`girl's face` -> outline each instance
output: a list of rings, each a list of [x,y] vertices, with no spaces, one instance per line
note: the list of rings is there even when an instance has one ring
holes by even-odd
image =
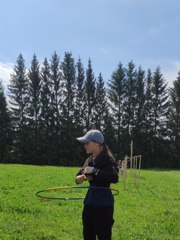
[[[98,143],[91,141],[89,142],[84,144],[84,146],[86,150],[87,154],[91,154],[96,153],[99,151],[100,147]]]

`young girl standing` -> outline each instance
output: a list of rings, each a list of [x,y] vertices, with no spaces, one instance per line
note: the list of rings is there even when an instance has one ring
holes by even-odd
[[[76,139],[83,143],[87,153],[92,155],[88,158],[85,162],[83,166],[79,171],[76,176],[76,183],[79,184],[83,183],[85,181],[89,181],[90,187],[88,191],[84,200],[84,207],[82,215],[83,225],[83,234],[84,240],[96,240],[96,235],[98,238],[98,240],[111,240],[112,232],[112,228],[114,221],[113,217],[114,209],[114,199],[112,194],[109,189],[111,183],[118,183],[118,168],[114,159],[104,142],[104,136],[100,131],[96,130],[90,130],[82,137]]]

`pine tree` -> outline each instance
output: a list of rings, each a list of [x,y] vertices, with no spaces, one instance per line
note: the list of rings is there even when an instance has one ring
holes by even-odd
[[[60,164],[61,159],[60,158],[62,149],[60,147],[60,125],[61,121],[60,116],[61,108],[60,108],[63,96],[62,90],[61,88],[62,72],[60,68],[60,59],[55,51],[50,60],[50,72],[51,90],[50,88],[51,94],[51,103],[50,107],[51,111],[50,116],[50,123],[51,127],[50,132],[50,139],[51,143],[50,152],[51,158],[50,160],[51,164],[57,165]]]
[[[26,73],[25,62],[23,57],[21,53],[17,59],[17,64],[14,68],[14,72],[11,76],[9,88],[9,94],[10,102],[9,100],[14,130],[14,156],[13,156],[16,162],[23,163],[27,161],[28,147],[28,142],[26,129],[27,119],[27,99],[28,93],[27,95],[28,83]]]
[[[31,130],[30,136],[31,134],[30,142],[31,140],[31,149],[30,153],[33,155],[29,158],[33,159],[31,161],[37,164],[40,160],[39,151],[40,151],[39,146],[40,145],[39,140],[39,133],[40,113],[40,101],[41,83],[40,70],[39,63],[35,54],[34,55],[31,64],[31,68],[29,69],[28,78],[29,83],[28,92],[29,97],[28,104],[28,108],[29,126]]]
[[[136,98],[135,115],[135,128],[136,128],[138,132],[142,131],[142,127],[144,119],[144,111],[143,111],[145,100],[145,73],[140,66],[137,72],[136,89]]]
[[[1,80],[0,82],[0,162],[7,162],[11,161],[10,156],[11,158],[10,152],[11,150],[12,138],[11,123],[10,114],[8,110],[7,105],[6,98],[4,94],[4,91]]]
[[[86,71],[85,89],[85,117],[86,127],[86,131],[90,130],[90,129],[95,127],[94,122],[94,107],[96,103],[95,94],[95,82],[96,82],[93,71],[91,63],[91,62],[90,58],[88,62],[88,67]]]
[[[153,92],[153,108],[154,112],[153,116],[154,120],[153,122],[154,124],[154,136],[158,136],[161,135],[160,131],[163,127],[166,119],[163,118],[166,117],[167,113],[168,101],[167,88],[167,84],[166,84],[162,74],[161,73],[159,66],[155,71],[153,77],[152,94]]]
[[[85,117],[84,113],[85,109],[85,77],[84,68],[82,64],[80,57],[76,65],[77,73],[76,80],[76,84],[75,107],[75,120],[76,132],[79,136],[79,134],[83,134],[85,130],[85,123],[84,121]]]
[[[163,153],[161,149],[164,149],[163,144],[163,138],[167,137],[166,126],[167,120],[168,106],[168,102],[167,85],[164,79],[159,67],[158,66],[153,75],[152,94],[153,92],[153,146],[154,162],[154,166],[162,166],[163,163],[161,163],[163,157],[162,154]]]
[[[142,154],[143,150],[142,146],[143,146],[144,133],[144,129],[143,129],[145,117],[144,113],[145,97],[145,73],[140,66],[138,70],[137,69],[136,84],[136,91],[135,100],[134,119],[134,126],[132,132],[133,137],[134,141],[134,153],[137,154]]]
[[[73,161],[73,148],[75,136],[74,135],[75,130],[74,123],[75,100],[75,65],[74,60],[71,53],[65,53],[64,60],[62,63],[63,79],[62,83],[63,89],[63,100],[61,105],[62,109],[62,134],[63,138],[64,154],[63,160],[64,158],[64,164],[70,165],[70,160],[72,165]]]
[[[10,102],[9,100],[11,111],[12,109],[13,118],[16,123],[17,127],[22,126],[25,124],[26,120],[26,115],[25,117],[26,111],[27,98],[27,94],[28,84],[26,74],[25,62],[23,57],[22,54],[20,54],[17,59],[17,64],[14,68],[14,72],[11,76],[10,84],[8,87],[10,92],[9,96],[10,98]]]
[[[124,126],[126,126],[127,132],[127,140],[130,144],[130,137],[132,133],[132,130],[134,126],[135,111],[136,101],[136,84],[137,74],[134,63],[131,61],[128,65],[127,69],[126,70],[126,79],[125,88],[125,92],[124,113]]]
[[[76,64],[76,73],[77,71],[76,77],[76,81],[75,102],[74,121],[75,133],[75,137],[77,137],[82,136],[85,132],[86,127],[85,122],[85,74],[83,65],[80,58],[79,58]],[[79,164],[77,165],[82,165],[86,156],[85,153],[85,152],[81,145],[78,141],[75,141],[74,144],[75,144],[74,149],[74,156],[75,158],[74,163]]]
[[[50,103],[51,95],[50,88],[51,90],[50,73],[50,67],[47,58],[45,58],[43,65],[41,69],[41,80],[42,78],[41,85],[41,89],[40,100],[41,104],[40,115],[40,139],[41,159],[42,159],[41,163],[48,164],[46,165],[51,164],[50,159],[51,158],[50,153],[50,145],[51,147],[50,136],[51,128],[50,121],[51,111],[52,111]]]
[[[150,69],[148,69],[147,78],[146,76],[145,91],[145,96],[144,113],[145,117],[144,126],[146,135],[151,134],[153,131],[152,123],[153,121],[153,101],[152,84],[152,74]]]
[[[97,83],[96,84],[96,88],[95,99],[96,97],[95,112],[94,114],[95,118],[95,128],[103,132],[105,127],[105,121],[104,121],[107,111],[107,105],[106,90],[104,84],[105,84],[101,73],[100,73],[98,77]]]
[[[173,87],[170,90],[170,102],[168,119],[168,123],[167,127],[169,131],[168,130],[168,135],[170,139],[171,143],[171,166],[169,167],[179,168],[180,166],[180,71],[178,74],[177,81],[176,79],[173,83]]]
[[[142,161],[142,166],[145,167],[152,167],[153,161],[153,118],[153,102],[152,83],[153,79],[152,78],[152,74],[150,69],[148,69],[148,70],[145,82],[145,101],[143,111],[144,109],[144,118],[143,129],[144,134],[143,141],[144,143],[142,144],[143,148],[143,150],[142,154],[145,161]]]
[[[117,146],[117,140],[116,136],[117,132],[117,128],[116,130],[113,124],[114,121],[113,116],[110,112],[110,108],[109,103],[107,108],[106,108],[104,120],[104,127],[103,134],[105,139],[105,143],[112,152],[115,158],[119,159],[123,157],[123,153],[119,146]]]
[[[117,68],[112,74],[111,80],[108,83],[108,97],[110,105],[110,114],[112,114],[113,122],[113,127],[115,130],[116,141],[115,142],[115,148],[116,154],[120,156],[124,155],[125,148],[124,147],[124,141],[123,137],[124,133],[123,119],[124,109],[123,104],[124,106],[125,88],[125,70],[122,65],[121,63],[120,63]]]

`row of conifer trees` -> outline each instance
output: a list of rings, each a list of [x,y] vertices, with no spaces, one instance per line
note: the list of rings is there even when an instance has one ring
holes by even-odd
[[[86,156],[83,146],[75,139],[90,129],[98,129],[102,131],[106,139],[106,143],[114,154],[117,160],[122,158],[126,155],[130,155],[130,141],[133,140],[134,144],[134,154],[143,155],[142,167],[171,167],[175,168],[180,166],[180,72],[172,88],[168,88],[159,66],[152,72],[151,70],[145,71],[140,67],[136,67],[132,61],[128,63],[125,68],[120,62],[117,67],[113,72],[110,79],[105,81],[102,74],[95,76],[90,58],[85,69],[80,57],[76,62],[71,52],[66,52],[61,60],[55,51],[50,59],[45,58],[43,63],[40,64],[35,54],[32,59],[31,66],[27,69],[25,65],[25,60],[21,53],[18,57],[8,88],[8,97],[5,94],[1,83],[0,88],[0,162],[8,162],[28,164],[65,165],[81,165]]]

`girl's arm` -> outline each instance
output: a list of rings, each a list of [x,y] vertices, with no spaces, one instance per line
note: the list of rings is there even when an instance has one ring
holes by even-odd
[[[85,162],[83,166],[78,172],[76,175],[75,182],[78,184],[80,184],[87,180],[89,180],[84,174],[84,168],[89,165],[88,164],[89,157]]]
[[[111,183],[117,183],[119,179],[119,178],[118,174],[119,170],[115,164],[111,164],[113,165],[108,165],[110,166],[106,169],[100,170],[102,169],[97,169],[95,173],[93,174],[93,178],[104,182]]]
[[[88,176],[87,174],[87,176],[84,174],[76,176],[76,179],[75,180],[77,184],[80,184],[84,182],[85,181],[90,181],[94,178],[92,176]]]

